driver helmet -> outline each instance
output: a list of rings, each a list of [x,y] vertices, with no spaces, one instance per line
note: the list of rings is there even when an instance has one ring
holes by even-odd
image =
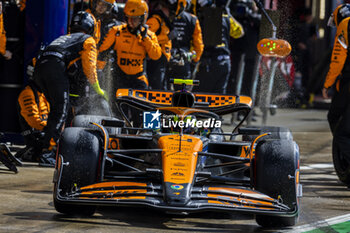
[[[331,15],[328,21],[327,25],[331,27],[338,27],[342,20],[346,18],[350,17],[350,4],[342,4],[338,6]]]
[[[210,135],[211,131],[209,128],[204,128],[200,130],[199,135],[204,137],[208,137]]]
[[[198,132],[198,128],[196,126],[196,117],[193,115],[189,115],[183,118],[184,125],[183,130],[183,134],[188,134],[193,135],[197,133]],[[170,133],[174,134],[178,134],[181,132],[181,128],[178,124],[175,128],[172,124],[171,128]],[[172,119],[173,122],[178,122],[182,119],[177,115],[175,115]]]
[[[178,127],[174,127],[174,125],[171,125],[170,132],[172,134],[179,134],[181,130],[180,127],[176,126]],[[173,116],[171,119],[170,117],[171,121],[175,122],[179,122],[180,119],[178,115]]]

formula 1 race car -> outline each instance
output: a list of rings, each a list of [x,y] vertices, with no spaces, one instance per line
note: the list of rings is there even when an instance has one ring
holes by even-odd
[[[289,130],[283,127],[241,128],[244,119],[236,125],[232,133],[224,133],[221,127],[222,115],[240,111],[248,115],[252,104],[251,97],[214,94],[192,93],[186,90],[186,86],[195,84],[194,80],[180,80],[173,80],[174,85],[182,85],[182,90],[176,92],[123,89],[117,91],[116,105],[122,114],[123,120],[110,117],[81,115],[75,118],[71,127],[65,129],[60,140],[54,178],[54,204],[57,211],[66,214],[93,215],[97,205],[150,207],[170,213],[187,213],[205,211],[238,211],[256,214],[256,222],[263,226],[291,226],[296,224],[299,211],[299,199],[301,195],[301,186],[299,182],[299,150]],[[128,113],[136,114],[135,109],[143,114],[143,127],[133,127]]]

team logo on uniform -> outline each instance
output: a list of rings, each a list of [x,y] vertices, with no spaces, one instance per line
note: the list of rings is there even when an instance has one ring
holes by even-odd
[[[140,66],[141,64],[141,60],[139,59],[132,59],[124,58],[120,58],[120,65],[133,66]]]
[[[158,109],[156,112],[152,111],[153,112],[144,112],[143,115],[143,128],[150,129],[160,129],[161,127],[161,119],[160,121],[161,112],[160,114]]]

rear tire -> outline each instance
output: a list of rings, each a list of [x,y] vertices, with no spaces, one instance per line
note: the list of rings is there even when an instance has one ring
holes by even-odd
[[[284,127],[270,126],[250,126],[246,128],[250,128],[259,129],[261,130],[260,134],[266,133],[270,133],[272,134],[263,137],[263,139],[278,139],[289,140],[293,140],[293,137],[291,132],[289,128]],[[242,138],[243,141],[253,141],[258,135],[243,135]]]
[[[344,183],[346,185],[350,187],[350,165],[348,161],[345,157],[346,156],[345,154],[341,152],[341,150],[337,144],[336,137],[333,138],[332,152],[333,162],[335,170],[340,181]]]
[[[281,198],[283,203],[293,210],[294,209],[298,210],[298,205],[299,201],[297,195],[296,171],[297,171],[299,164],[299,153],[298,148],[294,141],[288,140],[271,140],[267,141],[263,141],[258,144],[256,148],[256,155],[255,159],[256,165],[255,171],[256,171],[255,189],[273,198],[277,199]],[[279,216],[257,215],[256,220],[258,224],[264,227],[270,227],[291,226],[295,225],[298,219],[298,213],[294,216],[286,217]],[[290,178],[291,176],[295,178]]]
[[[96,182],[98,175],[98,168],[101,143],[98,132],[78,127],[71,127],[65,129],[61,136],[58,154],[63,156],[63,163],[69,163],[69,165],[65,165],[61,168],[63,169],[59,188],[56,181],[54,185],[54,205],[57,211],[64,214],[75,215],[83,215],[88,216],[93,215],[97,206],[79,205],[63,203],[58,200],[56,194],[58,189],[60,189],[59,194],[64,197],[74,189],[74,183],[78,187],[80,187],[92,184]]]

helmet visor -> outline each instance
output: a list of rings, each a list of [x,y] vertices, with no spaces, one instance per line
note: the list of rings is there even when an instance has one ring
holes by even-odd
[[[125,15],[125,21],[127,22],[128,26],[132,28],[136,28],[141,24],[143,23],[144,18],[143,14],[142,16],[131,16]]]
[[[96,4],[96,8],[95,9],[97,13],[101,15],[102,14],[106,13],[111,10],[111,9],[113,5],[103,0],[98,0]]]
[[[333,14],[329,17],[328,21],[327,26],[332,27],[336,27],[334,20],[334,15]]]

